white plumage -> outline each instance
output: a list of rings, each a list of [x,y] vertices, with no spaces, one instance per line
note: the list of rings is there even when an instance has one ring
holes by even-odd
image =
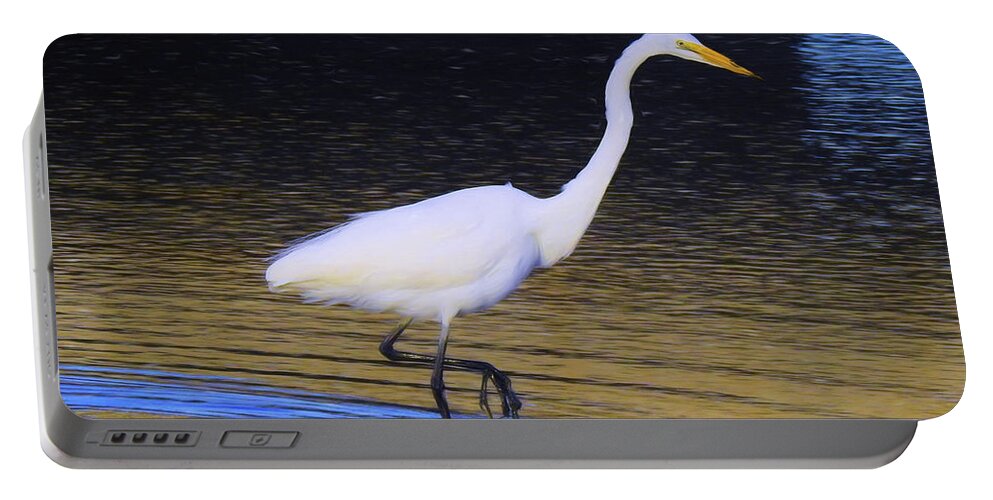
[[[541,261],[535,233],[537,229],[533,209],[539,200],[507,184],[466,189],[398,208],[363,214],[344,224],[291,247],[269,267],[266,278],[273,288],[299,291],[307,300],[330,304],[341,303],[369,311],[391,311],[416,319],[448,320],[456,315],[480,311],[497,303],[518,286]]]

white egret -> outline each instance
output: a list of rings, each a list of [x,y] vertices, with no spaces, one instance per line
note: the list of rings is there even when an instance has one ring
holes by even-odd
[[[434,365],[430,386],[442,417],[451,417],[444,391],[443,372],[446,367],[480,372],[483,378],[479,405],[488,413],[486,382],[491,379],[499,391],[504,417],[517,417],[521,402],[511,388],[510,379],[489,363],[445,357],[450,325],[454,317],[485,310],[509,295],[537,267],[550,267],[570,255],[590,224],[626,148],[633,122],[629,85],[637,68],[651,56],[669,55],[726,69],[740,75],[757,76],[686,34],[647,34],[629,45],[615,63],[605,88],[607,129],[587,166],[556,195],[541,200],[507,184],[463,189],[406,206],[356,215],[348,222],[308,237],[277,255],[265,274],[271,290],[298,292],[309,302],[344,304],[363,310],[396,312],[406,319],[382,341],[380,352],[393,361]],[[434,320],[441,324],[436,357],[397,351],[392,345],[413,320]]]

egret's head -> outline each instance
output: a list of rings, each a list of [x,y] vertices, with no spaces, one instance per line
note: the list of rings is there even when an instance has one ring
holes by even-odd
[[[725,69],[734,73],[757,78],[761,78],[752,72],[734,62],[727,57],[705,46],[691,34],[646,34],[639,41],[647,44],[659,55],[666,54],[692,61],[699,62]]]

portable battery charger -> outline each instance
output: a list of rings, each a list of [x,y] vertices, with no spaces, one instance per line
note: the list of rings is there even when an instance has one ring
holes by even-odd
[[[44,96],[24,139],[43,448],[56,462],[73,467],[876,467],[899,456],[913,437],[917,421],[942,415],[959,401],[965,370],[921,83],[907,58],[885,39],[855,34],[735,35],[650,34],[646,35],[69,35],[53,42],[44,58]]]

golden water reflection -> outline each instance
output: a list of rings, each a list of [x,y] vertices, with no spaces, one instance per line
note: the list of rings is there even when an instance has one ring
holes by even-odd
[[[956,401],[961,387],[961,350],[952,302],[933,299],[950,294],[944,272],[895,254],[847,259],[779,252],[766,242],[749,249],[710,240],[707,231],[682,232],[675,225],[655,241],[625,235],[639,219],[637,203],[611,195],[575,254],[553,269],[537,272],[516,293],[490,311],[456,320],[450,345],[450,356],[486,360],[509,372],[526,405],[522,415],[529,417],[904,417],[939,414]],[[392,365],[380,357],[377,346],[396,318],[331,307],[301,304],[295,297],[270,294],[262,277],[267,261],[293,223],[249,216],[268,202],[245,190],[210,188],[197,194],[217,207],[201,211],[167,202],[172,189],[162,183],[144,190],[148,207],[137,215],[127,203],[96,202],[87,208],[119,217],[98,221],[65,213],[55,250],[61,363],[152,368],[176,372],[244,377],[276,386],[363,397],[378,401],[432,407],[427,369]],[[447,377],[455,409],[476,414],[477,375],[450,372]],[[405,333],[402,348],[432,353],[436,336],[435,324],[421,324]],[[324,204],[332,219],[345,216],[347,207]],[[114,227],[129,226],[126,243]],[[653,227],[677,216],[660,214]],[[161,228],[183,228],[164,238]]]

